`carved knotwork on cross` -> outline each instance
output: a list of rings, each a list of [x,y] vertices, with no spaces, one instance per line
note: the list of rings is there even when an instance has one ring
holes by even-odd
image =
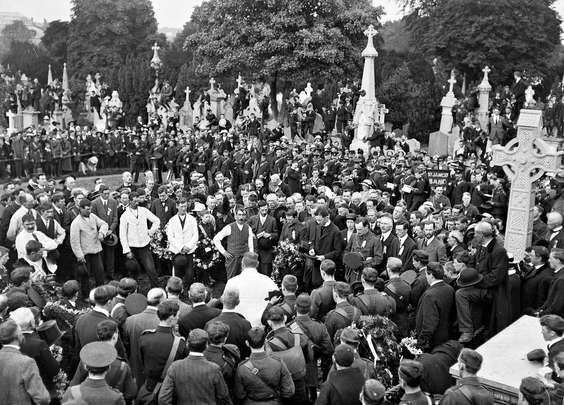
[[[369,41],[370,40],[375,36],[379,33],[378,32],[374,27],[373,25],[369,25],[368,30],[367,28],[364,32],[364,35],[368,37]]]

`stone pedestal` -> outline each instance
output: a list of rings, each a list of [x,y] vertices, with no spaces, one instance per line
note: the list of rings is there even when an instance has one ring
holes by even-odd
[[[535,376],[541,367],[541,363],[528,361],[526,357],[527,353],[535,349],[546,349],[546,343],[543,339],[540,329],[539,319],[531,316],[523,316],[481,346],[476,349],[483,357],[483,362],[478,377],[480,383],[493,393],[495,404],[517,404],[519,393],[519,387],[522,379],[528,376]],[[458,378],[458,364],[454,364],[450,369],[450,373],[453,377]]]
[[[483,79],[478,88],[479,93],[478,100],[479,105],[478,110],[478,119],[480,123],[481,128],[487,131],[488,122],[489,114],[488,116],[489,106],[489,93],[491,92],[492,88],[488,80],[488,74],[490,70],[487,66],[483,69],[484,75]]]
[[[430,134],[429,139],[429,143],[428,152],[430,156],[439,155],[437,156],[445,155],[449,154],[448,146],[449,140],[449,135],[441,131],[437,131]]]
[[[28,127],[32,126],[37,127],[39,122],[39,115],[40,113],[31,108],[28,108],[23,111],[23,126],[27,128]]]
[[[12,113],[13,112],[9,111],[6,114],[7,119],[8,117],[8,130],[7,128],[8,134],[10,134],[16,132],[16,128],[15,121],[16,114]]]
[[[65,125],[64,120],[64,112],[61,110],[58,110],[54,111],[52,119],[57,122],[58,122],[61,127],[59,128],[64,128]]]

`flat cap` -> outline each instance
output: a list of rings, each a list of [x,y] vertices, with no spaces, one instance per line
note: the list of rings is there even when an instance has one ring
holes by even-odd
[[[339,344],[335,349],[334,354],[334,358],[336,363],[340,366],[345,367],[349,367],[353,364],[354,360],[354,351],[352,347],[348,345],[344,344]]]
[[[86,345],[81,349],[80,354],[80,358],[83,363],[87,366],[100,368],[109,366],[117,357],[117,352],[115,348],[106,342],[91,342]]]
[[[386,391],[384,386],[378,381],[374,379],[370,379],[365,382],[363,389],[363,396],[370,401],[378,401],[384,398]]]
[[[421,377],[423,373],[423,366],[420,362],[412,360],[401,360],[398,372],[400,377],[403,379],[407,379],[411,380],[416,379]]]
[[[342,330],[340,337],[341,342],[356,344],[360,343],[361,338],[360,331],[354,327],[348,326]]]

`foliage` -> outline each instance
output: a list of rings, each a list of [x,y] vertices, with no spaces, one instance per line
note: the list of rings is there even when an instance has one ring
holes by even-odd
[[[362,60],[359,56],[366,42],[363,32],[370,23],[377,27],[383,9],[372,7],[370,0],[208,0],[194,10],[191,21],[199,27],[198,31],[188,36],[185,43],[185,50],[193,49],[197,76],[208,78],[213,75],[217,80],[232,79],[241,73],[247,81],[258,79],[274,80],[278,78],[283,89],[290,83],[297,88],[314,78],[320,82],[338,77],[354,77],[359,75],[362,68]]]
[[[152,43],[157,39],[163,40],[163,36],[157,34],[157,24],[150,0],[72,0],[72,18],[70,22],[68,48],[69,64],[72,68],[74,73],[84,79],[88,73],[100,72],[105,76],[124,62],[129,55],[150,55]]]
[[[403,61],[390,75],[385,77],[381,85],[377,88],[376,95],[379,101],[385,104],[389,112],[385,118],[396,127],[402,127],[405,123],[409,124],[409,136],[417,139],[422,142],[427,142],[429,133],[437,129],[440,117],[439,112],[441,96],[440,90],[435,83],[432,71],[429,75],[430,67],[427,63],[427,73],[424,65],[410,67],[409,62]],[[421,80],[421,76],[426,76],[427,80]]]
[[[67,52],[69,29],[69,22],[60,20],[56,20],[49,23],[41,40],[42,43],[48,51],[51,57],[60,65],[67,61]]]
[[[275,248],[275,256],[273,264],[273,269],[271,277],[278,285],[280,285],[285,275],[291,274],[296,276],[303,267],[305,260],[304,256],[298,249],[297,245],[288,241],[281,241]]]
[[[486,64],[492,68],[491,77],[492,82],[506,82],[510,80],[515,69],[525,70],[530,76],[549,76],[553,74],[550,62],[556,47],[560,42],[561,22],[557,12],[550,7],[554,0],[531,1],[527,0],[420,0],[411,2],[415,11],[406,19],[414,42],[429,58],[440,57],[449,69],[454,67],[467,74],[469,81],[478,80],[481,76],[481,70]]]
[[[53,63],[53,62],[48,53],[43,47],[27,42],[12,41],[10,45],[8,52],[3,55],[1,62],[3,65],[12,67],[13,72],[19,70],[19,71],[26,74],[30,79],[38,78],[42,84],[46,85],[47,79],[48,65]],[[54,75],[57,72],[53,71]]]

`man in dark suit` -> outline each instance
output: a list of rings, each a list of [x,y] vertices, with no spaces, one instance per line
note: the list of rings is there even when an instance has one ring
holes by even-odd
[[[274,257],[274,247],[278,240],[278,230],[276,220],[274,217],[268,214],[268,208],[266,202],[262,200],[258,202],[259,210],[259,214],[249,217],[249,224],[255,236],[257,241],[256,243],[257,247],[256,251],[259,257],[260,267],[260,272],[269,276],[272,272],[272,264]]]
[[[443,281],[444,275],[444,271],[442,265],[437,262],[430,262],[426,268],[426,275],[429,286],[420,298],[416,315],[416,328],[417,338],[424,350],[427,351],[447,341],[449,337],[450,328],[453,321],[454,297],[454,289]]]
[[[461,213],[471,221],[475,221],[473,220],[480,214],[478,209],[475,205],[471,204],[471,201],[472,197],[470,193],[471,192],[464,192],[462,196],[462,202]]]
[[[381,234],[380,236],[383,248],[383,258],[381,264],[376,268],[381,272],[385,270],[386,263],[388,257],[398,257],[400,245],[398,237],[393,233],[393,221],[390,215],[383,215],[379,220],[379,226],[381,230]]]
[[[139,386],[144,382],[145,373],[144,373],[140,347],[141,337],[144,331],[156,328],[160,322],[157,313],[157,306],[166,299],[166,295],[165,291],[159,288],[153,288],[147,292],[147,306],[142,312],[129,316],[126,320],[123,327],[124,333],[124,340],[129,353],[129,363]]]
[[[508,259],[506,249],[496,240],[492,224],[482,221],[476,225],[474,238],[480,245],[475,256],[476,268],[484,279],[475,287],[458,289],[456,293],[456,305],[458,316],[459,328],[461,335],[459,339],[460,343],[466,343],[472,340],[474,335],[474,329],[471,311],[471,304],[476,304],[489,302],[491,306],[491,313],[489,322],[486,326],[488,332],[487,336],[492,336],[508,325],[510,317],[509,299],[508,280]]]
[[[176,338],[173,333],[173,329],[177,321],[179,308],[178,303],[171,301],[164,301],[158,304],[157,309],[158,324],[155,328],[143,330],[139,338],[139,343],[138,347],[139,353],[140,366],[144,384],[140,389],[141,395],[152,393],[157,383],[162,383],[163,379],[162,377],[164,368],[173,349],[175,349],[174,360],[184,359],[188,355],[184,338]],[[143,382],[137,381],[140,386]]]
[[[436,231],[434,222],[429,221],[424,223],[424,228],[425,238],[420,241],[419,249],[423,250],[428,253],[429,258],[429,262],[438,262],[444,265],[447,261],[446,248],[443,242],[436,237]]]
[[[539,311],[540,315],[551,314],[556,314],[560,316],[564,316],[564,249],[555,248],[550,252],[549,261],[550,266],[553,270],[553,279],[546,300],[541,307]]]
[[[168,195],[166,186],[162,185],[158,187],[158,198],[152,201],[150,207],[150,211],[157,216],[160,220],[161,229],[165,227],[168,222],[176,213],[176,204]]]
[[[179,332],[183,337],[187,338],[191,330],[204,328],[207,322],[216,317],[221,313],[220,309],[210,307],[205,304],[207,291],[204,285],[200,283],[194,283],[190,286],[189,297],[193,307],[192,311],[184,314],[178,319]]]
[[[110,316],[110,312],[113,307],[117,294],[117,290],[115,287],[107,285],[97,287],[94,291],[94,301],[95,305],[92,311],[86,313],[80,316],[77,321],[74,329],[75,337],[75,345],[77,349],[77,352],[88,343],[98,341],[97,334],[97,327],[98,323],[104,320],[111,320]]]
[[[505,145],[504,139],[505,141],[504,117],[500,116],[500,111],[498,107],[494,107],[492,113],[491,117],[489,119],[489,138],[492,144],[493,145],[500,144]]]
[[[250,322],[242,315],[236,312],[236,308],[240,301],[238,289],[226,289],[223,293],[221,299],[223,306],[222,312],[206,324],[206,325],[213,321],[220,321],[229,326],[230,330],[226,343],[236,345],[239,349],[242,358],[248,357],[250,350],[246,344],[247,334],[251,327]]]
[[[339,260],[344,247],[341,239],[341,235],[338,228],[331,222],[329,210],[325,207],[318,207],[315,212],[315,218],[316,224],[312,227],[312,231],[309,236],[309,240],[312,247],[308,253],[315,258],[314,266],[306,268],[304,272],[304,290],[309,291],[313,288],[321,285],[322,281],[319,269],[320,264],[323,260],[328,259],[335,261]]]
[[[549,289],[553,279],[553,270],[548,266],[549,252],[545,246],[534,246],[528,250],[528,255],[530,259],[530,267],[521,273],[521,311],[525,313],[530,313],[534,310],[540,308],[547,298]]]
[[[188,346],[190,353],[187,358],[173,362],[167,372],[159,394],[158,401],[159,405],[171,405],[175,403],[190,404],[207,404],[232,405],[227,385],[223,377],[220,366],[205,359],[203,355],[208,343],[208,335],[204,330],[197,328],[190,332],[188,338]]]
[[[510,91],[515,101],[515,103],[513,107],[512,120],[515,121],[524,105],[526,99],[525,95],[525,91],[529,84],[522,79],[522,73],[519,71],[514,71],[514,77],[515,81],[512,86]]]
[[[335,302],[333,299],[333,289],[336,283],[335,277],[336,266],[334,260],[325,259],[320,265],[320,272],[323,283],[320,287],[312,291],[311,296],[312,303],[311,308],[310,315],[312,318],[323,322],[328,312],[335,308]]]
[[[548,363],[549,367],[553,367],[553,363],[554,359],[559,353],[564,352],[564,342],[563,338],[564,330],[564,319],[557,315],[545,315],[540,318],[541,331],[544,339],[547,343],[548,353]]]
[[[413,253],[417,247],[416,242],[409,236],[408,232],[409,226],[407,222],[402,220],[395,224],[395,232],[398,238],[399,242],[399,246],[398,257],[402,262],[402,272],[406,271],[413,268]]]
[[[116,231],[118,223],[118,205],[117,201],[110,197],[110,189],[105,185],[101,185],[99,189],[100,194],[92,203],[91,208],[91,212],[107,223],[110,232],[117,236]],[[115,261],[116,254],[115,247],[106,243],[102,243],[102,257],[107,278],[108,277],[111,281],[114,277]]]
[[[36,361],[43,383],[48,390],[52,390],[54,386],[53,378],[58,374],[60,369],[59,364],[53,356],[46,342],[40,338],[35,331],[36,323],[34,315],[30,308],[22,307],[15,310],[10,313],[10,318],[16,322],[22,331],[23,339],[20,345],[20,351],[24,354],[32,358]]]
[[[549,249],[557,248],[564,249],[564,234],[563,219],[562,214],[556,211],[547,213],[547,239],[549,243]]]

